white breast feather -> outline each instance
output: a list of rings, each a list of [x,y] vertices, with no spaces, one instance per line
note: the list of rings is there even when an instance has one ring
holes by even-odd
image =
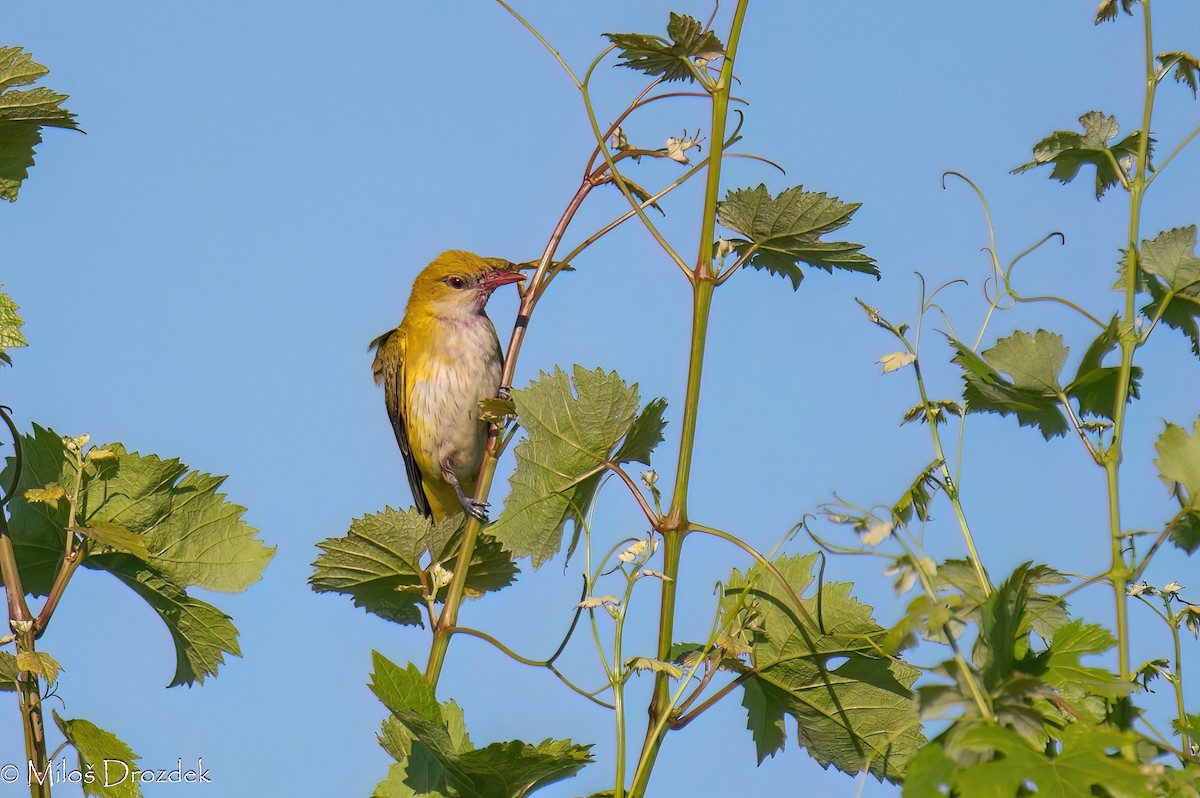
[[[494,328],[486,316],[475,315],[464,321],[442,321],[446,329],[436,336],[436,343],[419,362],[410,364],[416,373],[431,375],[428,379],[413,381],[407,408],[417,417],[430,420],[427,429],[437,430],[433,436],[415,443],[432,463],[450,464],[459,476],[478,470],[486,440],[486,426],[479,420],[481,400],[496,395],[500,377],[500,364]]]

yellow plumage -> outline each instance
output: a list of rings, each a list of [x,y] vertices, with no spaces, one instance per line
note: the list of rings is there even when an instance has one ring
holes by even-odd
[[[486,424],[479,420],[479,401],[496,395],[499,385],[502,357],[496,332],[485,312],[485,304],[496,287],[523,279],[510,264],[463,251],[447,251],[440,255],[416,277],[402,324],[375,339],[370,345],[376,352],[372,369],[377,383],[385,388],[385,404],[403,457],[416,507],[436,521],[465,510],[483,519],[485,507],[471,500],[486,441]]]

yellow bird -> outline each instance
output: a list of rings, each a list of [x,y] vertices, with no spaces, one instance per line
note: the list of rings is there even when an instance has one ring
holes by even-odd
[[[483,258],[465,251],[447,251],[438,256],[416,277],[401,325],[373,339],[369,347],[375,351],[373,370],[376,383],[384,386],[386,407],[404,461],[415,504],[422,513],[436,521],[464,511],[486,522],[486,503],[472,499],[486,441],[487,426],[480,418],[480,400],[497,396],[503,359],[495,329],[484,308],[495,288],[524,279],[514,265],[501,260]]]

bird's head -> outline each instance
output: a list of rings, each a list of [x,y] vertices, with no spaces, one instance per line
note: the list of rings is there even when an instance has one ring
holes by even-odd
[[[409,310],[418,309],[441,317],[450,318],[481,314],[492,292],[500,286],[525,279],[515,265],[499,259],[481,257],[465,251],[453,250],[441,254],[425,267],[415,280],[409,302]]]

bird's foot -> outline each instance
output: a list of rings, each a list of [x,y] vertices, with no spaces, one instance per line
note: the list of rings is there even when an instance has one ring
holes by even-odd
[[[442,475],[453,488],[466,514],[484,523],[488,523],[488,517],[486,509],[490,505],[486,502],[467,495],[463,490],[453,469],[444,467]]]
[[[489,503],[469,497],[463,497],[462,504],[465,512],[470,516],[475,518],[485,524],[489,522],[487,510]]]

